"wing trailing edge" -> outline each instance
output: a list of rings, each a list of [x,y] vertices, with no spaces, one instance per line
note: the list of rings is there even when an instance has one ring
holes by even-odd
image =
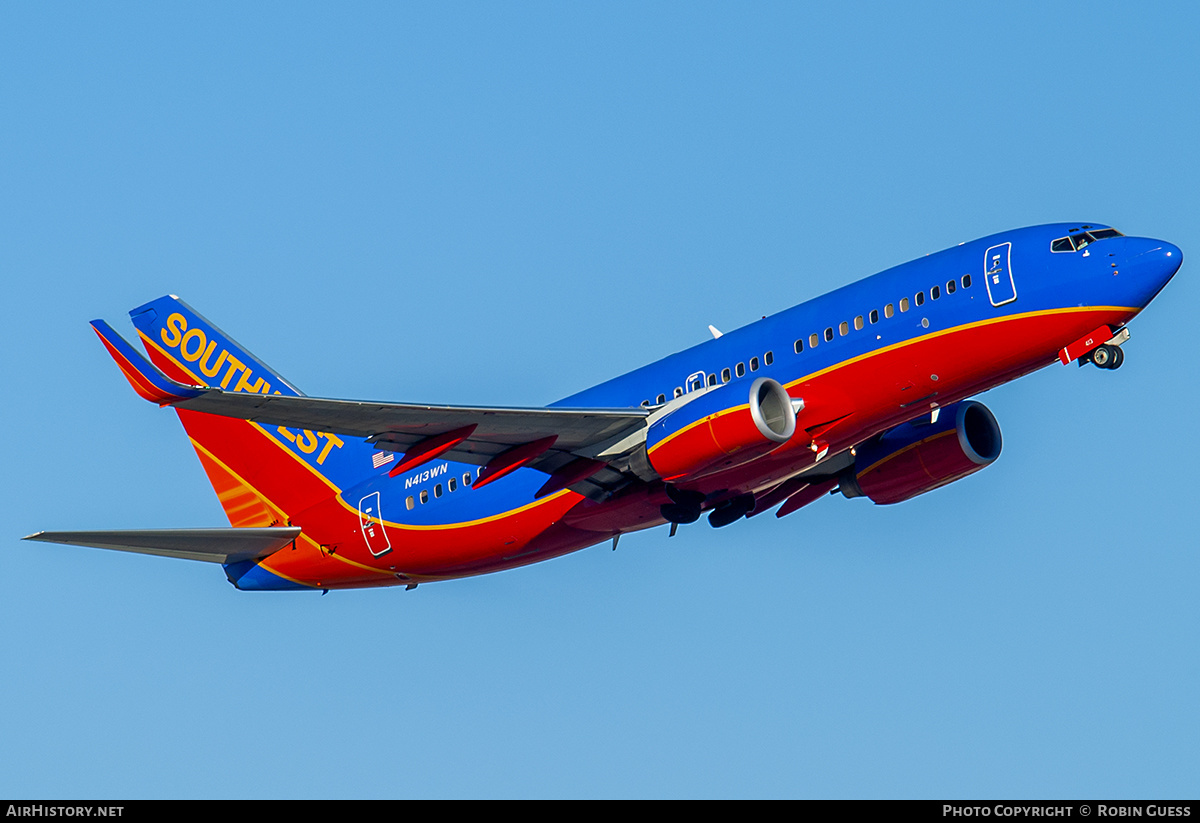
[[[343,400],[226,389],[176,382],[145,358],[102,319],[91,324],[128,381],[140,396],[157,404],[259,423],[363,438],[377,449],[407,453],[400,465],[409,468],[436,455],[460,462],[488,465],[513,451],[549,441],[554,445],[521,463],[551,474],[580,458],[602,462],[610,468],[587,473],[590,477],[577,483],[596,483],[598,488],[623,483],[628,455],[644,443],[649,408],[472,407]]]

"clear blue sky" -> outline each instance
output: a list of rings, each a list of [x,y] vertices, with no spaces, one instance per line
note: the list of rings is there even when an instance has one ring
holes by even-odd
[[[4,4],[0,9],[0,239],[4,504],[0,512],[0,797],[456,796],[1197,796],[1200,648],[1196,319],[1200,14],[1189,4],[1018,4],[392,4]],[[1094,220],[1180,244],[1190,262],[1137,322],[1122,371],[1054,367],[985,395],[1006,436],[1003,457],[984,473],[897,507],[831,497],[783,520],[764,516],[715,532],[703,520],[668,541],[665,527],[523,570],[416,589],[318,595],[237,593],[216,566],[21,542],[35,530],[225,525],[222,514],[177,420],[134,396],[86,325],[101,316],[129,334],[125,311],[167,292],[179,294],[309,394],[432,402],[524,405],[548,402],[705,339],[707,323],[729,330],[909,258],[1010,227],[1059,220]]]

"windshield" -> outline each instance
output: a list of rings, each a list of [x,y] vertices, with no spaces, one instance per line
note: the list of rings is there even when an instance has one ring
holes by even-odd
[[[1055,239],[1051,243],[1051,252],[1070,252],[1077,251],[1098,240],[1124,236],[1120,231],[1111,228],[1095,229],[1083,227],[1090,230]]]

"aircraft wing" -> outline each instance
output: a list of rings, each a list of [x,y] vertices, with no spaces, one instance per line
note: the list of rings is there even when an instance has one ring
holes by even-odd
[[[144,398],[163,405],[256,422],[365,438],[379,449],[405,453],[405,458],[393,469],[394,473],[413,461],[438,455],[450,460],[485,466],[484,475],[500,476],[520,466],[530,466],[553,475],[540,494],[568,487],[592,496],[602,495],[637,475],[629,460],[645,439],[649,408],[598,409],[528,408],[442,406],[344,400],[226,391],[218,388],[182,384],[168,378],[101,319],[91,324],[135,390]]]
[[[301,533],[301,527],[270,527],[266,528],[216,528],[194,529],[38,532],[22,539],[29,540],[108,549],[161,556],[226,564],[263,558],[292,543]]]

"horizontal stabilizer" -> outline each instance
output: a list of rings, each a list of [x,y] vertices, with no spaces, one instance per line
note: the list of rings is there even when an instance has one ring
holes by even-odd
[[[229,528],[40,532],[22,539],[99,548],[225,564],[261,559],[290,544],[301,534],[301,527],[269,527],[265,528]]]

